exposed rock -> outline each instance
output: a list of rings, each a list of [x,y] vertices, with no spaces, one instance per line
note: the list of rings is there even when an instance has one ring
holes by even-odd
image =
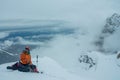
[[[101,33],[95,43],[98,48],[99,51],[108,52],[108,50],[105,50],[103,46],[104,46],[104,42],[106,38],[112,35],[119,29],[120,25],[120,15],[116,13],[115,12],[112,16],[106,19],[106,23],[102,31],[101,32]],[[118,35],[119,35],[119,34],[118,33]]]

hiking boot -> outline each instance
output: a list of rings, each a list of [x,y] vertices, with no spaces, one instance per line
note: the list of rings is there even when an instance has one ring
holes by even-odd
[[[33,68],[33,72],[39,73],[39,72],[36,67],[34,70]]]
[[[7,66],[7,69],[13,69],[13,67],[11,66]]]

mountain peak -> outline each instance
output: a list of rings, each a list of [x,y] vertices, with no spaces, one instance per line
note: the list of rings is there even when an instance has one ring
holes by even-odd
[[[109,26],[113,27],[111,26],[115,27],[119,27],[120,25],[120,15],[116,13],[114,13],[111,17],[107,18],[106,22],[107,22],[105,27]]]
[[[109,39],[110,37],[114,37],[114,40],[116,40],[117,39],[117,37],[115,37],[115,35],[119,35],[115,33],[119,30],[120,27],[120,15],[116,13],[113,14],[111,17],[109,17],[106,19],[106,23],[105,26],[103,28],[100,35],[99,36],[98,40],[95,43],[99,47],[98,50],[105,52],[107,51],[109,52],[108,48],[110,47],[110,44],[113,46],[114,44],[112,40],[113,40],[113,38],[112,38],[112,40],[111,39]],[[105,49],[105,46],[108,46],[108,42],[111,42],[109,43],[109,47],[108,47]],[[113,50],[113,52],[117,50]],[[117,44],[115,46],[117,46]],[[111,51],[111,49],[110,50]],[[107,44],[106,44],[107,43]]]

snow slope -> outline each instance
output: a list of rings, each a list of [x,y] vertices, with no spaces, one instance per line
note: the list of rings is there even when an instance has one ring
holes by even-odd
[[[7,79],[14,80],[22,80],[20,79],[25,80],[120,80],[120,75],[119,77],[120,71],[120,67],[117,66],[116,61],[115,59],[116,55],[111,55],[107,56],[102,54],[98,52],[94,52],[96,51],[92,52],[92,53],[97,54],[98,58],[97,64],[96,68],[90,69],[91,70],[86,70],[82,68],[81,68],[80,64],[79,66],[77,65],[73,67],[73,69],[74,71],[71,71],[61,66],[59,63],[52,59],[48,57],[39,58],[38,64],[37,65],[36,60],[35,56],[33,59],[33,63],[36,64],[39,70],[45,72],[42,74],[32,73],[28,73],[16,71],[7,70],[6,67],[6,66],[14,64],[16,62],[10,63],[8,63],[0,65],[0,71],[1,69],[0,76],[1,74],[0,80],[9,80]],[[78,71],[75,71],[76,69]]]
[[[6,66],[11,65],[14,63],[9,63],[1,65],[0,66],[0,71],[1,69],[0,76],[1,74],[0,80],[9,80],[7,79],[14,80],[22,80],[20,79],[25,80],[78,80],[76,79],[80,80],[84,80],[82,78],[76,75],[72,74],[68,72],[63,68],[56,62],[50,58],[46,57],[39,59],[39,63],[37,65],[36,63],[33,59],[34,64],[36,64],[39,70],[44,72],[43,74],[33,73],[27,73],[16,71],[7,70],[6,67]]]

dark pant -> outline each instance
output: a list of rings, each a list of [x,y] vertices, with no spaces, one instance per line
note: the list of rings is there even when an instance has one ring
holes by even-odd
[[[24,72],[29,72],[34,70],[35,68],[36,70],[36,66],[32,64],[23,64],[19,62],[15,63],[13,66],[12,64],[12,69],[15,70],[21,71]]]

